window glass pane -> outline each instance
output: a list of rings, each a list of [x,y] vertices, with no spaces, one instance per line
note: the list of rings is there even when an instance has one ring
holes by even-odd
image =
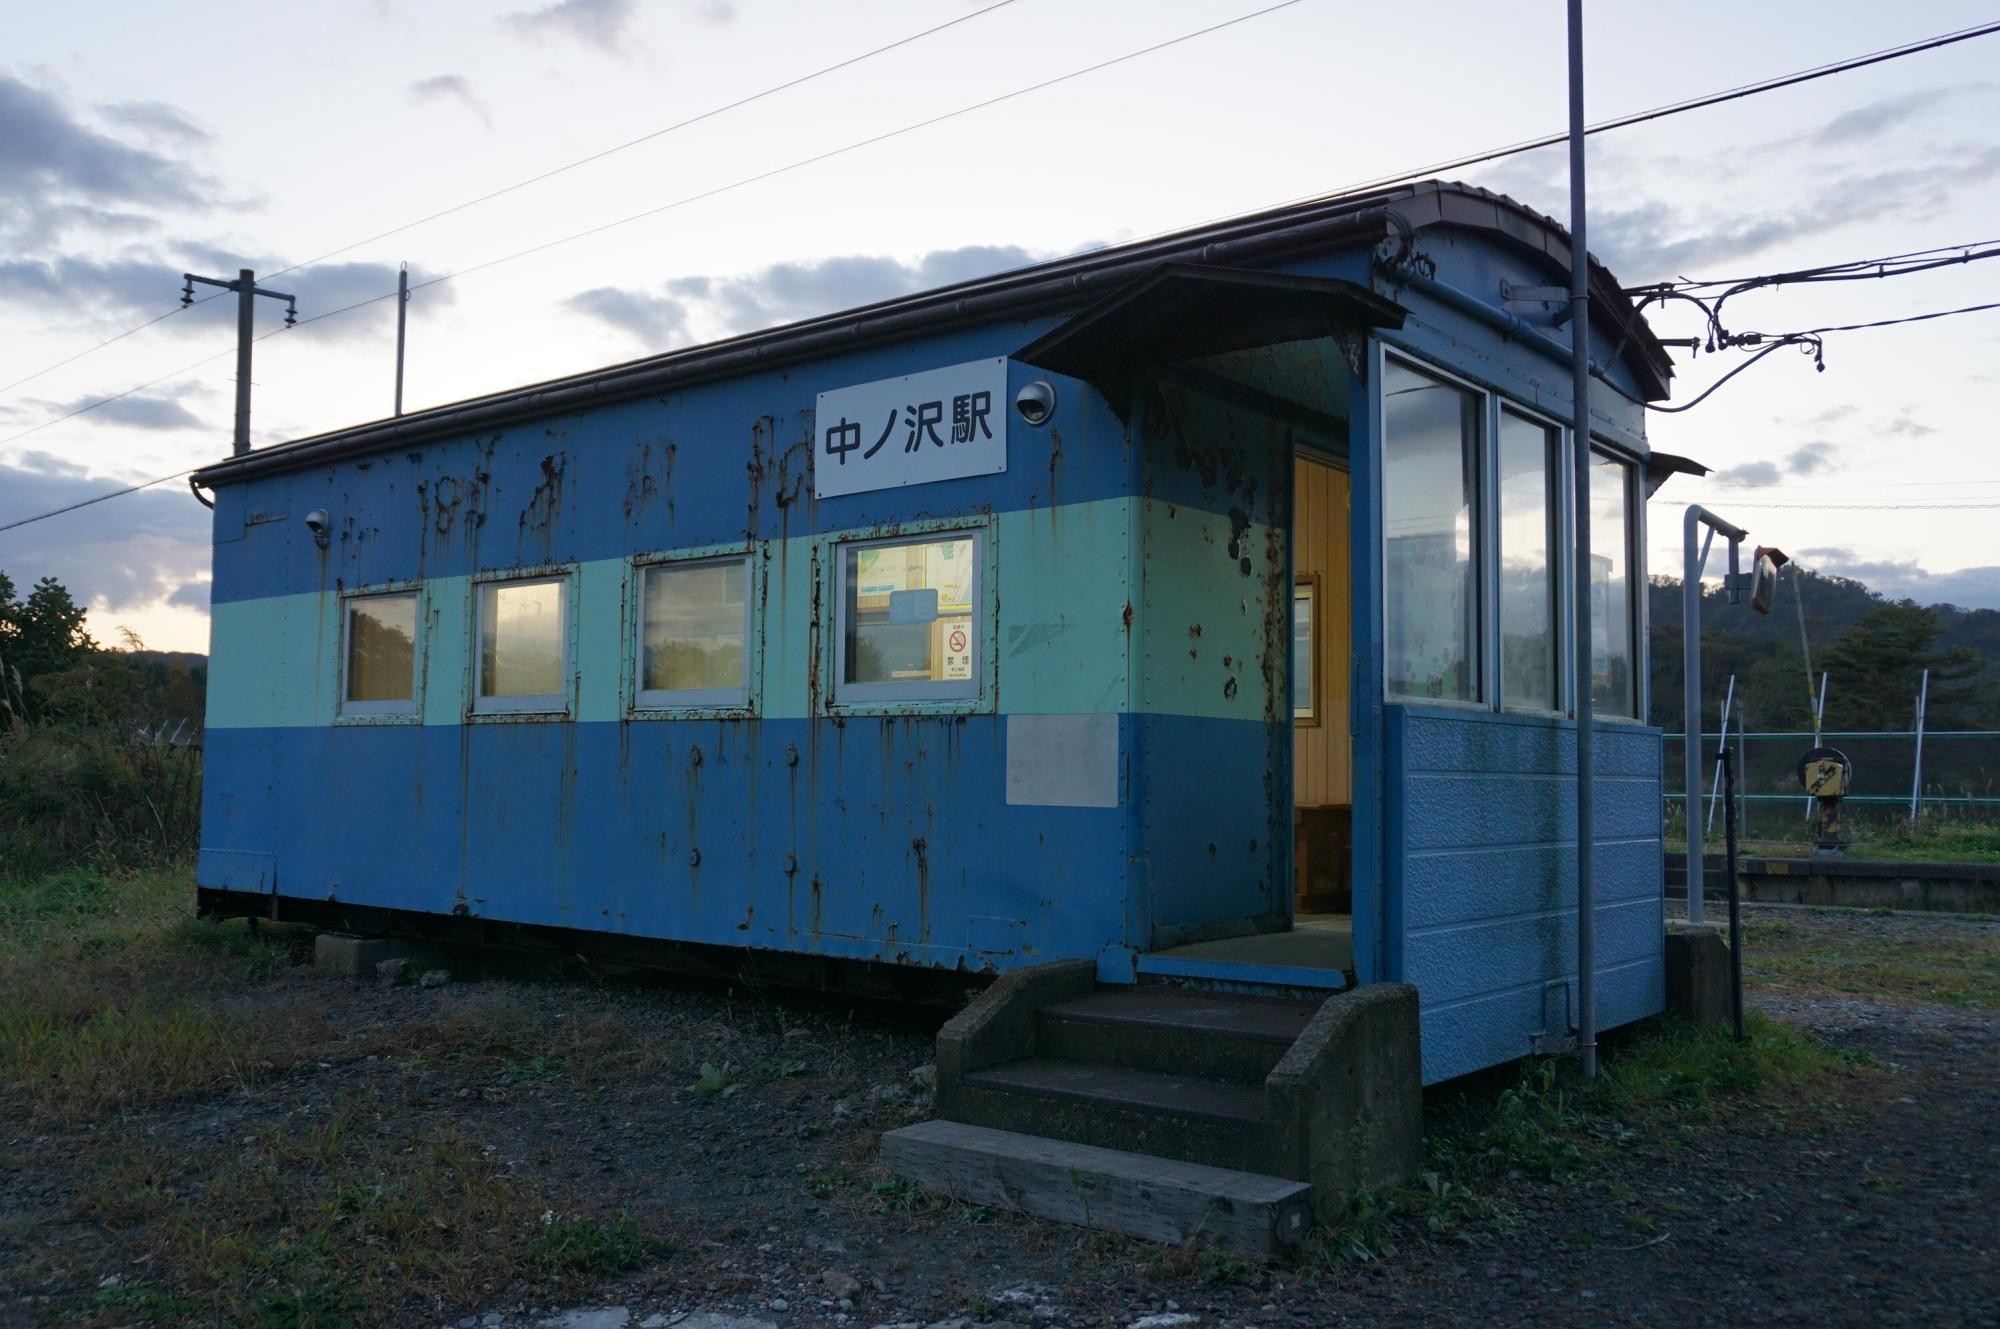
[[[1386,678],[1392,696],[1479,701],[1477,568],[1474,509],[1477,495],[1479,397],[1390,361],[1384,387],[1384,469]]]
[[[678,566],[653,566],[644,570],[642,687],[642,691],[741,691],[747,688],[745,644],[746,560]]]
[[[977,592],[977,541],[972,535],[916,542],[844,548],[845,607],[844,683],[853,684],[971,682],[978,651],[978,629],[974,603]]]
[[[1499,606],[1503,703],[1507,706],[1548,710],[1559,708],[1557,663],[1555,538],[1552,533],[1555,512],[1556,430],[1504,410],[1501,414],[1498,469],[1499,531]]]
[[[1314,717],[1316,700],[1314,670],[1315,595],[1313,583],[1305,582],[1295,586],[1293,601],[1293,630],[1291,668],[1291,684],[1295,719],[1310,719]]]
[[[348,603],[345,699],[351,702],[383,702],[408,701],[414,698],[414,651],[417,611],[414,593],[352,599]]]
[[[564,628],[564,583],[560,581],[487,584],[481,587],[481,637],[480,696],[487,697],[553,696],[563,694]]]
[[[1600,713],[1629,717],[1636,716],[1631,550],[1631,464],[1593,452],[1590,483],[1591,617],[1593,707]]]

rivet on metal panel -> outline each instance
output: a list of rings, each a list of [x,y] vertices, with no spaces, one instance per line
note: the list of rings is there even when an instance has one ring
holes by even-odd
[[[788,743],[786,749],[786,761],[788,766],[797,766],[799,759],[799,753],[795,743]]]
[[[701,861],[701,855],[698,848],[691,848],[688,855],[688,859],[690,867],[698,867]]]
[[[787,853],[782,860],[783,871],[788,875],[796,874],[798,868],[797,860],[795,855]]]
[[[697,746],[690,748],[689,761],[689,765],[693,767],[698,767],[702,764],[703,758],[701,749]]]

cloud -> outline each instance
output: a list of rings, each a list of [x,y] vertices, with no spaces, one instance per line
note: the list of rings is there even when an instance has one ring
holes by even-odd
[[[1785,467],[1792,475],[1809,476],[1827,471],[1833,466],[1837,449],[1825,442],[1814,442],[1793,450],[1785,459]]]
[[[156,101],[130,101],[117,103],[100,103],[95,108],[100,116],[116,124],[192,145],[206,144],[213,136],[191,120],[184,112],[168,103]]]
[[[1837,115],[1809,136],[1812,142],[1822,146],[1847,144],[1876,138],[1917,118],[1920,113],[1942,103],[1988,86],[1982,83],[1922,89],[1875,100]]]
[[[1915,560],[1865,559],[1843,547],[1824,547],[1801,550],[1799,558],[1819,572],[1858,580],[1891,599],[1910,599],[1926,604],[1950,604],[1969,609],[2000,609],[2000,566],[1971,567],[1937,574],[1920,567]]]
[[[1878,426],[1879,432],[1889,435],[1916,438],[1936,434],[1937,430],[1916,420],[1907,411],[1893,418],[1882,422]]]
[[[1780,483],[1783,475],[1776,465],[1766,460],[1738,465],[1719,471],[1713,477],[1713,483],[1736,487],[1768,487]]]
[[[161,206],[199,206],[214,182],[178,159],[119,141],[89,127],[71,114],[55,97],[11,75],[0,73],[0,238],[32,249],[52,244],[66,229],[108,217],[122,223],[145,218]]]
[[[406,94],[413,103],[421,104],[442,99],[455,100],[473,113],[490,129],[492,123],[489,109],[474,93],[469,82],[464,76],[456,74],[444,74],[417,80],[407,85]]]
[[[209,572],[211,530],[209,516],[180,482],[142,491],[0,534],[0,565],[20,587],[47,575],[62,581],[79,600],[112,613],[141,608],[171,597]],[[119,489],[131,481],[87,472],[82,466],[40,453],[28,453],[0,465],[0,525]]]
[[[1810,134],[1711,150],[1696,160],[1595,139],[1591,144],[1593,253],[1630,285],[1674,275],[1708,276],[1715,265],[1736,261],[1797,241],[1812,241],[1841,228],[1884,219],[1925,218],[1946,210],[1954,198],[2000,177],[2000,144],[1932,141],[1919,137],[1930,123],[1957,130],[1956,113],[1934,114],[1946,101],[1988,86],[1969,84],[1882,99],[1844,114]],[[1513,156],[1470,172],[1472,179],[1562,219],[1567,212],[1566,150],[1559,146]],[[1718,182],[1750,179],[1764,187],[1717,192]],[[1770,198],[1769,205],[1717,203],[1718,198]]]
[[[230,279],[244,265],[260,272],[274,272],[285,264],[274,257],[236,252],[209,245],[189,245],[156,258],[126,257],[103,259],[81,255],[0,258],[0,299],[58,301],[65,310],[80,306],[110,321],[149,317],[171,306],[181,293],[183,272]],[[297,296],[301,320],[372,299],[374,306],[302,328],[297,335],[349,340],[377,334],[382,321],[393,317],[398,270],[388,263],[325,263],[269,279],[269,286]],[[215,299],[216,288],[196,285],[198,303],[173,319],[173,330],[184,336],[194,329],[234,328],[235,297],[225,292]],[[411,318],[454,302],[454,291],[448,284],[430,287],[412,296]],[[259,332],[282,327],[283,303],[259,298],[257,314]],[[427,275],[412,267],[413,286]]]
[[[534,36],[554,32],[617,54],[624,47],[627,31],[636,9],[635,0],[558,0],[546,7],[507,16],[505,21],[519,33]]]
[[[688,312],[686,304],[670,296],[658,296],[606,287],[584,291],[566,301],[570,307],[611,326],[631,333],[654,349],[663,350],[687,340]]]
[[[201,383],[184,383],[110,400],[89,410],[93,423],[152,431],[212,428],[213,422],[202,419],[182,404],[182,399],[212,397],[212,391]],[[31,403],[35,416],[71,414],[89,406],[99,398],[85,397],[67,402],[39,401]],[[8,411],[16,419],[24,418],[28,413],[17,409]]]
[[[985,276],[1029,264],[1045,256],[1016,246],[975,245],[930,252],[911,262],[884,255],[844,255],[809,261],[776,263],[747,274],[721,277],[689,276],[666,280],[657,291],[598,288],[569,299],[568,307],[656,346],[662,341],[690,338],[698,328],[703,335],[720,337],[760,329]]]

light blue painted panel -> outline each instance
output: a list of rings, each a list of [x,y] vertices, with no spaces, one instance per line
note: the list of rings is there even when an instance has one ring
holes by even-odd
[[[468,577],[435,577],[426,583],[424,597],[426,632],[422,655],[425,675],[421,692],[423,723],[428,726],[461,724],[470,698],[473,622],[472,591]]]
[[[1408,711],[1406,759],[1411,772],[1508,772],[1573,775],[1575,770],[1574,727],[1564,722],[1523,717],[1478,715],[1479,723],[1467,723],[1462,715],[1414,710]],[[1601,778],[1634,777],[1657,780],[1661,769],[1660,740],[1657,730],[1600,726],[1596,746],[1596,774]]]
[[[246,728],[304,724],[331,725],[337,712],[340,643],[339,596],[330,592],[279,596],[251,601],[219,603],[213,606],[206,723],[209,728]]]
[[[1003,513],[998,516],[1000,633],[999,652],[999,697],[1002,710],[1013,714],[1072,714],[1113,713],[1126,709],[1132,633],[1126,612],[1136,593],[1131,583],[1134,538],[1133,505],[1127,498]]]
[[[1267,525],[1151,499],[1142,502],[1138,517],[1143,558],[1143,649],[1140,709],[1152,712],[1260,721],[1270,718],[1272,695],[1287,696],[1286,666],[1289,660],[1289,592],[1283,598],[1283,615],[1271,617],[1272,585],[1289,585],[1284,543]]]

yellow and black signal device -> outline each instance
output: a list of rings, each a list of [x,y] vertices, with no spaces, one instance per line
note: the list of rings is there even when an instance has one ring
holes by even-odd
[[[1852,778],[1852,764],[1844,753],[1829,747],[1817,747],[1808,751],[1798,764],[1798,777],[1805,791],[1815,799],[1818,813],[1818,833],[1816,849],[1822,852],[1839,852],[1847,847],[1840,828],[1839,812],[1841,801],[1848,794]]]

